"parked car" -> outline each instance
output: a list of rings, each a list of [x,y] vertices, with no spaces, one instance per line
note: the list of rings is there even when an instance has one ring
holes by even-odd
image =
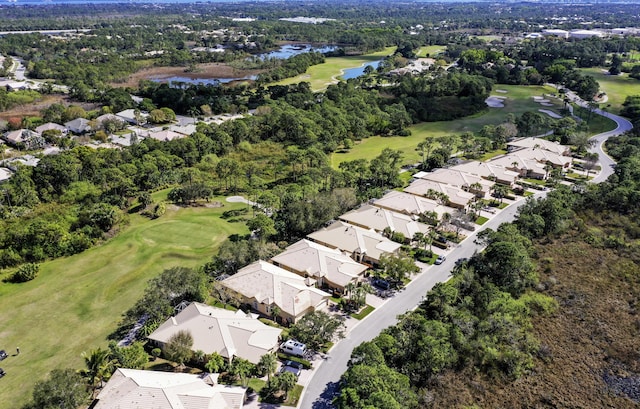
[[[6,373],[1,367],[0,370],[0,378],[2,378]]]
[[[9,356],[8,355],[5,350],[0,350],[0,361],[5,359]]]
[[[282,373],[288,372],[293,373],[297,378],[300,375],[303,368],[303,365],[300,363],[295,361],[287,360],[283,365],[280,370],[280,373]]]
[[[391,286],[391,284],[387,281],[383,279],[377,277],[372,279],[372,285],[380,289],[385,290],[389,290]]]
[[[443,263],[446,259],[446,257],[442,255],[439,255],[435,261],[435,265],[439,265]]]

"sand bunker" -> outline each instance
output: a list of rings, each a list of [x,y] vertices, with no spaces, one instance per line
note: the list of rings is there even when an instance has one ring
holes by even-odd
[[[509,91],[501,89],[496,89],[495,91],[499,93],[506,93]]]
[[[503,98],[493,96],[489,96],[485,101],[485,102],[489,107],[496,108],[502,108],[505,106],[504,103]]]
[[[552,111],[543,109],[539,109],[538,111],[542,113],[546,114],[553,118],[557,119],[562,118],[562,116]]]
[[[540,105],[550,107],[555,105],[551,103],[541,102]]]

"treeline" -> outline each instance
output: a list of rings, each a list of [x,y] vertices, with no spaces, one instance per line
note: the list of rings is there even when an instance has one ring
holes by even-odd
[[[287,78],[293,77],[297,75],[305,73],[309,67],[323,63],[325,60],[323,54],[318,52],[310,52],[297,55],[281,61],[276,68],[271,69],[267,72],[258,75],[257,82],[259,84],[264,84],[281,80]]]

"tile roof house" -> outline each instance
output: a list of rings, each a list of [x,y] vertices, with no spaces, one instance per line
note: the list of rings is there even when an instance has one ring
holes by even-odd
[[[340,220],[365,228],[369,228],[381,233],[388,228],[392,232],[403,234],[408,241],[418,232],[425,234],[431,229],[428,225],[418,222],[411,216],[367,204],[344,214],[338,217]]]
[[[498,183],[512,186],[519,177],[519,173],[498,165],[493,162],[488,162],[470,161],[451,167],[450,169],[456,170],[479,176],[489,180],[493,180]]]
[[[382,255],[387,254],[397,254],[402,245],[392,241],[371,229],[366,229],[346,223],[342,221],[336,221],[329,226],[308,235],[307,238],[315,242],[332,248],[336,248],[349,253],[352,258],[359,262],[371,265],[377,265]]]
[[[41,135],[31,130],[27,129],[18,129],[10,132],[6,132],[2,137],[8,144],[19,147],[23,147],[28,150],[33,149],[40,149],[45,146],[46,142]]]
[[[430,172],[423,172],[422,179],[430,180],[436,182],[451,185],[472,193],[479,197],[484,197],[491,189],[494,183],[479,176],[471,174],[454,169],[450,169],[436,169]]]
[[[41,134],[46,131],[52,130],[56,130],[60,132],[62,134],[66,134],[68,129],[63,126],[56,123],[50,122],[49,122],[35,128],[35,131],[40,134]]]
[[[133,109],[128,109],[114,114],[119,118],[131,124],[135,125],[139,125],[145,123],[147,118],[149,115],[148,113]]]
[[[90,121],[84,118],[77,118],[75,119],[64,123],[64,126],[71,132],[75,134],[82,134],[88,132],[92,129],[90,123]]]
[[[331,290],[343,293],[349,283],[357,283],[368,267],[355,261],[337,249],[327,247],[309,240],[303,239],[287,247],[284,252],[272,258],[271,262],[275,265],[304,277],[311,277],[317,281],[320,288],[327,287]]]
[[[240,310],[233,311],[212,307],[205,304],[194,302],[159,326],[148,338],[163,347],[173,335],[182,330],[190,332],[194,341],[192,351],[202,350],[206,355],[216,352],[231,361],[236,355],[255,364],[259,361],[261,356],[277,350],[281,330],[264,324],[257,319],[257,315],[244,313]]]
[[[328,304],[330,294],[309,285],[315,283],[315,280],[310,280],[272,264],[260,260],[241,269],[235,274],[221,281],[223,285],[241,296],[243,303],[250,305],[253,309],[267,316],[271,316],[272,309],[275,305],[280,309],[279,318],[288,323],[295,323],[308,313],[325,308]]]
[[[148,133],[144,136],[160,141],[172,141],[170,140],[185,138],[186,135],[169,130],[159,130],[161,131],[151,132]]]
[[[378,207],[401,213],[408,215],[419,215],[426,212],[435,212],[439,218],[445,213],[451,213],[453,209],[442,205],[434,200],[408,193],[396,191],[395,190],[387,193],[381,198],[374,201],[373,204]]]
[[[462,209],[464,208],[476,197],[473,193],[467,192],[460,188],[446,184],[424,179],[419,179],[412,182],[404,191],[405,192],[421,196],[428,197],[430,191],[444,194],[448,197],[447,205],[455,208]]]
[[[523,177],[542,179],[546,178],[548,174],[548,169],[547,165],[557,168],[568,169],[571,165],[572,161],[571,157],[559,155],[543,149],[525,148],[493,160],[492,163],[506,168],[510,170],[517,171]]]
[[[528,138],[523,138],[514,140],[507,143],[507,148],[508,152],[511,152],[526,148],[537,148],[546,150],[562,156],[571,156],[571,150],[569,146],[559,144],[559,143],[551,141],[541,138],[536,138],[530,137]]]
[[[118,368],[114,373],[91,405],[91,409],[237,409],[242,409],[246,390],[242,387],[222,385],[217,383],[218,374],[202,375]]]
[[[1,183],[9,179],[13,174],[13,173],[10,169],[2,167],[0,167],[0,183]]]

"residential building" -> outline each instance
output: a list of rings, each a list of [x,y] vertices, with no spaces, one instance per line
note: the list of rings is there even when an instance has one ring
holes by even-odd
[[[381,198],[374,201],[373,204],[378,207],[401,213],[408,215],[418,215],[429,212],[435,212],[439,219],[445,213],[450,213],[454,210],[440,204],[437,201],[423,197],[408,193],[393,190],[390,191]]]
[[[491,189],[494,183],[477,175],[470,174],[456,169],[448,169],[436,169],[431,172],[422,172],[421,177],[422,179],[429,180],[439,183],[447,184],[461,189],[474,194],[478,197],[483,198]]]
[[[13,173],[10,169],[2,167],[0,167],[0,183],[1,183],[9,179],[10,179],[13,174]]]
[[[421,233],[426,234],[431,229],[428,225],[416,221],[413,216],[395,212],[368,204],[343,214],[338,219],[363,228],[369,228],[381,233],[386,230],[396,233],[400,233],[405,237],[407,241],[411,240],[415,233]]]
[[[571,165],[572,161],[571,157],[559,155],[544,149],[525,148],[514,152],[493,160],[491,163],[519,173],[521,177],[544,179],[546,178],[551,168],[568,169]]]
[[[44,147],[47,142],[43,139],[41,135],[31,130],[27,129],[18,129],[10,132],[6,132],[2,137],[7,143],[13,146],[21,148],[23,147],[28,150],[36,149],[40,149]]]
[[[67,129],[63,126],[56,123],[49,122],[34,128],[37,133],[41,134],[46,131],[54,130],[58,131],[63,135],[67,133]]]
[[[221,385],[217,382],[218,374],[204,374],[204,375],[118,368],[98,395],[90,407],[94,409],[188,409],[241,409],[244,404],[246,389],[235,386]]]
[[[170,140],[185,138],[186,135],[169,130],[159,130],[161,131],[151,132],[148,133],[144,136],[160,141],[172,141]]]
[[[570,39],[571,38],[582,39],[594,37],[598,37],[601,38],[605,36],[602,32],[593,30],[572,30],[569,34]]]
[[[412,182],[408,187],[404,189],[405,192],[421,196],[428,197],[435,193],[444,195],[446,205],[452,207],[459,209],[463,209],[477,196],[472,193],[467,192],[460,188],[446,184],[424,179],[419,179]]]
[[[530,137],[526,138],[517,139],[507,143],[507,149],[510,153],[527,148],[536,149],[543,149],[562,156],[571,156],[571,150],[569,146],[564,145],[541,138],[534,138]]]
[[[241,310],[235,311],[212,307],[205,304],[195,302],[190,304],[180,312],[163,323],[148,338],[162,348],[177,332],[182,330],[187,331],[192,335],[194,341],[192,348],[193,352],[199,350],[207,354],[217,353],[231,361],[235,356],[248,360],[254,364],[258,363],[262,355],[274,352],[278,349],[281,330],[264,324],[258,320],[258,315],[245,313]]]
[[[476,175],[488,180],[494,181],[497,183],[512,186],[519,177],[519,173],[515,171],[509,170],[502,166],[499,166],[492,161],[490,162],[469,161],[452,167],[450,169],[456,170],[470,174]]]
[[[90,121],[84,118],[78,118],[64,123],[64,127],[69,131],[75,134],[83,134],[87,132],[91,131],[92,128],[90,124]]]
[[[383,254],[397,254],[402,245],[392,241],[371,229],[367,229],[356,226],[340,221],[336,221],[329,226],[308,235],[308,239],[325,246],[338,249],[348,253],[352,258],[358,262],[376,266]]]
[[[272,258],[271,262],[275,265],[304,277],[310,277],[316,280],[319,288],[327,288],[334,292],[344,293],[346,286],[350,283],[357,283],[368,267],[355,261],[337,249],[327,247],[309,240],[303,239],[286,248],[284,252]]]
[[[146,122],[146,120],[149,115],[148,113],[140,111],[136,109],[128,109],[123,111],[122,111],[115,114],[117,117],[131,124],[136,125],[140,125]]]
[[[276,305],[280,310],[278,316],[285,323],[295,323],[308,313],[326,308],[331,295],[314,287],[315,279],[307,279],[268,262],[259,260],[241,269],[235,274],[221,281],[222,285],[235,292],[240,298],[244,304],[250,305],[252,309],[264,315],[272,316],[273,309]]]

